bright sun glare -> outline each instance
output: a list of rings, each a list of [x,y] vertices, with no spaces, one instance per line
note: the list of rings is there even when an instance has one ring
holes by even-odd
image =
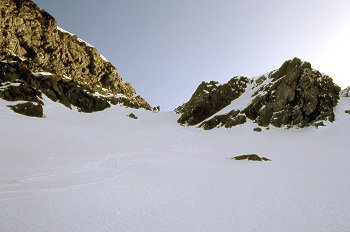
[[[329,46],[324,48],[319,51],[319,55],[320,56],[316,57],[315,68],[327,74],[333,78],[334,82],[341,86],[343,88],[350,86],[350,78],[349,71],[350,63],[349,65],[350,47],[350,29],[346,27],[346,29],[338,33],[336,37],[331,41],[330,40]]]

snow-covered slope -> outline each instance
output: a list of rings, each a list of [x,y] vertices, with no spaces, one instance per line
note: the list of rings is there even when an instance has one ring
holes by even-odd
[[[46,118],[40,119],[19,115],[6,108],[7,102],[0,100],[0,130],[2,134],[0,142],[0,231],[9,232],[33,231],[37,232],[64,231],[112,231],[125,232],[204,231],[237,232],[262,231],[277,232],[286,231],[325,232],[334,231],[341,232],[350,231],[350,203],[349,199],[350,185],[350,163],[348,135],[350,128],[350,115],[343,112],[350,108],[350,98],[341,98],[336,110],[336,121],[327,127],[284,130],[276,128],[260,133],[252,132],[250,123],[228,130],[222,128],[206,131],[197,128],[180,126],[176,121],[178,116],[174,113],[153,113],[149,111],[116,107],[92,114],[83,114],[46,99]],[[272,162],[232,161],[234,155],[254,153],[271,158]],[[133,112],[139,119],[127,117]]]

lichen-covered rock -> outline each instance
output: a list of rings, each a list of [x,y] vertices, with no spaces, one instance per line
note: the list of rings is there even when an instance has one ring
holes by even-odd
[[[239,97],[245,90],[249,81],[249,79],[245,77],[233,77],[228,83],[224,84],[218,84],[218,82],[212,81],[208,83],[204,82],[199,85],[197,89],[188,102],[179,107],[175,110],[177,113],[181,113],[181,117],[177,121],[182,124],[193,125],[197,124],[208,118],[228,105],[235,99]]]
[[[42,92],[45,93],[43,85],[47,84],[47,87],[64,92],[65,96],[62,100],[57,94],[57,100],[66,105],[78,105],[83,111],[92,112],[107,107],[106,103],[100,106],[100,102],[85,102],[84,92],[76,89],[83,89],[106,96],[114,97],[116,102],[130,107],[143,108],[151,110],[152,108],[144,99],[136,95],[135,91],[129,83],[124,82],[113,65],[102,57],[95,48],[85,42],[77,37],[57,27],[55,19],[45,11],[40,9],[37,5],[30,0],[1,0],[0,9],[0,61],[21,63],[21,69],[26,69],[30,72],[34,73],[41,72],[49,72],[53,75],[44,77],[46,81],[40,80]],[[26,83],[29,84],[21,87],[26,88],[29,95],[37,95],[37,86]],[[12,91],[7,91],[7,96],[2,98],[10,100],[14,96],[10,96]],[[20,98],[20,94],[15,92],[16,98]],[[56,98],[52,94],[50,98]],[[119,96],[123,96],[122,101]],[[66,82],[67,78],[71,81]],[[73,86],[80,86],[76,88]]]
[[[334,108],[338,102],[340,89],[329,76],[323,74],[311,68],[311,64],[307,62],[302,62],[298,57],[285,62],[279,69],[258,77],[250,79],[246,78],[233,78],[229,83],[222,85],[217,85],[216,82],[206,83],[203,82],[196,90],[189,102],[178,108],[177,112],[182,114],[178,121],[180,123],[191,125],[199,123],[201,128],[208,129],[221,126],[230,127],[236,125],[237,120],[242,123],[249,119],[261,126],[267,126],[272,125],[276,127],[290,126],[304,127],[312,125],[317,126],[321,125],[321,121],[335,121]],[[217,113],[222,109],[229,105],[240,113],[235,115],[236,111],[231,111],[226,114]],[[208,118],[215,114],[212,118]]]

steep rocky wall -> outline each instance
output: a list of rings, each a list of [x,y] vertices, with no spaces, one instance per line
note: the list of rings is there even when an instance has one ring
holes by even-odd
[[[181,117],[177,121],[182,124],[194,125],[199,123],[211,116],[231,103],[235,99],[237,98],[244,92],[247,85],[249,83],[249,79],[245,77],[234,77],[227,83],[222,85],[217,82],[213,81],[207,83],[203,82],[199,85],[189,101],[176,109],[175,111],[181,114]]]
[[[129,83],[124,82],[113,65],[105,60],[97,51],[95,48],[81,40],[76,36],[65,32],[58,29],[55,19],[45,11],[40,9],[37,5],[30,0],[0,0],[0,60],[7,60],[11,57],[16,56],[23,60],[29,61],[22,64],[32,72],[37,72],[46,71],[52,73],[57,79],[64,79],[64,76],[71,78],[74,83],[105,95],[113,94],[111,95],[122,94],[128,100],[136,102],[138,108],[151,109],[150,105],[144,100],[138,96],[136,101],[135,100],[136,95],[135,91]]]
[[[324,120],[333,122],[335,118],[334,112],[334,108],[337,104],[339,99],[340,87],[333,83],[333,80],[328,76],[320,73],[319,71],[312,69],[311,64],[307,62],[303,62],[296,57],[295,59],[286,61],[279,69],[272,73],[270,77],[271,81],[270,85],[264,86],[254,94],[257,95],[248,107],[243,110],[247,117],[255,121],[262,126],[267,126],[271,124],[277,127],[285,125],[295,125],[301,127],[308,126],[315,122]]]
[[[341,91],[341,95],[344,97],[350,97],[350,87],[348,87],[346,88]]]
[[[212,88],[208,91],[208,83],[202,83],[197,89],[189,101],[179,108],[177,112],[182,114],[178,121],[179,123],[191,125],[200,123],[199,127],[206,129],[210,129],[223,126],[228,128],[245,123],[248,118],[261,126],[267,126],[272,125],[277,127],[288,126],[306,127],[312,125],[318,126],[323,125],[323,121],[335,121],[334,108],[337,104],[339,99],[340,89],[329,76],[322,74],[316,70],[312,69],[311,64],[307,62],[303,62],[297,58],[287,61],[278,69],[269,73],[253,79],[244,78],[239,81],[232,81],[237,78],[232,79],[226,84]],[[235,105],[235,101],[243,96],[246,98],[241,101],[246,103],[245,107],[241,104]],[[218,114],[218,112],[230,104],[229,113]],[[344,90],[342,94],[346,95],[348,91]],[[246,94],[242,95],[244,91]]]

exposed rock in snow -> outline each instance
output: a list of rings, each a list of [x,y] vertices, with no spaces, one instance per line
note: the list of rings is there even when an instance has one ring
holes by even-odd
[[[31,107],[30,103],[37,103],[41,106],[35,105],[37,112],[44,104],[43,100],[43,95],[45,95],[55,102],[58,102],[70,108],[75,107],[80,111],[85,112],[92,112],[104,110],[112,105],[120,104],[134,108],[140,108],[142,105],[142,98],[135,97],[129,98],[122,94],[114,95],[109,93],[107,89],[100,86],[99,88],[99,92],[95,92],[97,87],[93,89],[86,86],[77,84],[72,79],[65,77],[60,79],[58,76],[48,72],[31,72],[23,62],[16,61],[9,63],[0,63],[0,98],[9,101],[29,101],[25,105],[21,105],[17,107],[11,107],[15,112],[19,113],[27,111],[32,111],[33,107]],[[32,116],[32,112],[24,115]]]
[[[261,157],[256,154],[248,154],[246,155],[241,155],[233,157],[232,159],[239,160],[257,161],[271,161],[271,160],[265,157]]]
[[[189,101],[177,109],[177,112],[182,114],[178,121],[180,123],[184,123],[188,125],[193,125],[201,122],[200,127],[207,129],[220,126],[231,127],[245,122],[246,118],[251,120],[262,126],[272,125],[277,127],[288,126],[292,126],[303,127],[313,125],[322,125],[321,121],[328,121],[333,122],[335,118],[333,110],[339,99],[340,88],[336,85],[330,77],[311,68],[311,64],[307,62],[303,62],[297,58],[285,62],[279,69],[258,77],[252,79],[244,78],[233,78],[226,84],[210,88],[210,94],[207,93],[207,86],[204,82],[199,86]]]
[[[198,126],[201,127],[205,129],[205,130],[212,129],[216,127],[220,127],[225,126],[223,127],[230,128],[239,125],[244,124],[246,121],[246,117],[244,114],[240,114],[240,111],[238,110],[233,110],[229,112],[230,113],[220,115],[216,115],[210,119],[205,121]]]
[[[272,73],[268,78],[272,81],[267,85],[261,85],[258,90],[253,94],[256,96],[248,106],[243,111],[247,117],[256,122],[262,126],[267,126],[271,124],[276,127],[287,126],[294,126],[303,127],[308,126],[318,121],[326,120],[327,121],[334,122],[334,108],[338,102],[340,89],[329,76],[323,74],[311,68],[311,64],[307,62],[303,62],[296,57],[295,59],[287,61],[276,71]]]
[[[36,104],[32,102],[27,102],[25,103],[19,103],[14,105],[10,105],[7,107],[11,108],[14,112],[24,115],[34,117],[38,117],[40,118],[44,116],[43,112],[43,108],[41,104]]]
[[[233,77],[228,83],[224,84],[219,84],[218,82],[212,81],[208,83],[203,82],[199,85],[197,89],[189,101],[176,109],[176,113],[181,113],[181,117],[179,118],[178,122],[182,124],[193,125],[197,124],[201,122],[214,114],[230,104],[233,100],[238,98],[245,90],[249,81],[248,77]]]
[[[341,95],[344,97],[350,97],[350,86],[346,88],[341,91]]]

